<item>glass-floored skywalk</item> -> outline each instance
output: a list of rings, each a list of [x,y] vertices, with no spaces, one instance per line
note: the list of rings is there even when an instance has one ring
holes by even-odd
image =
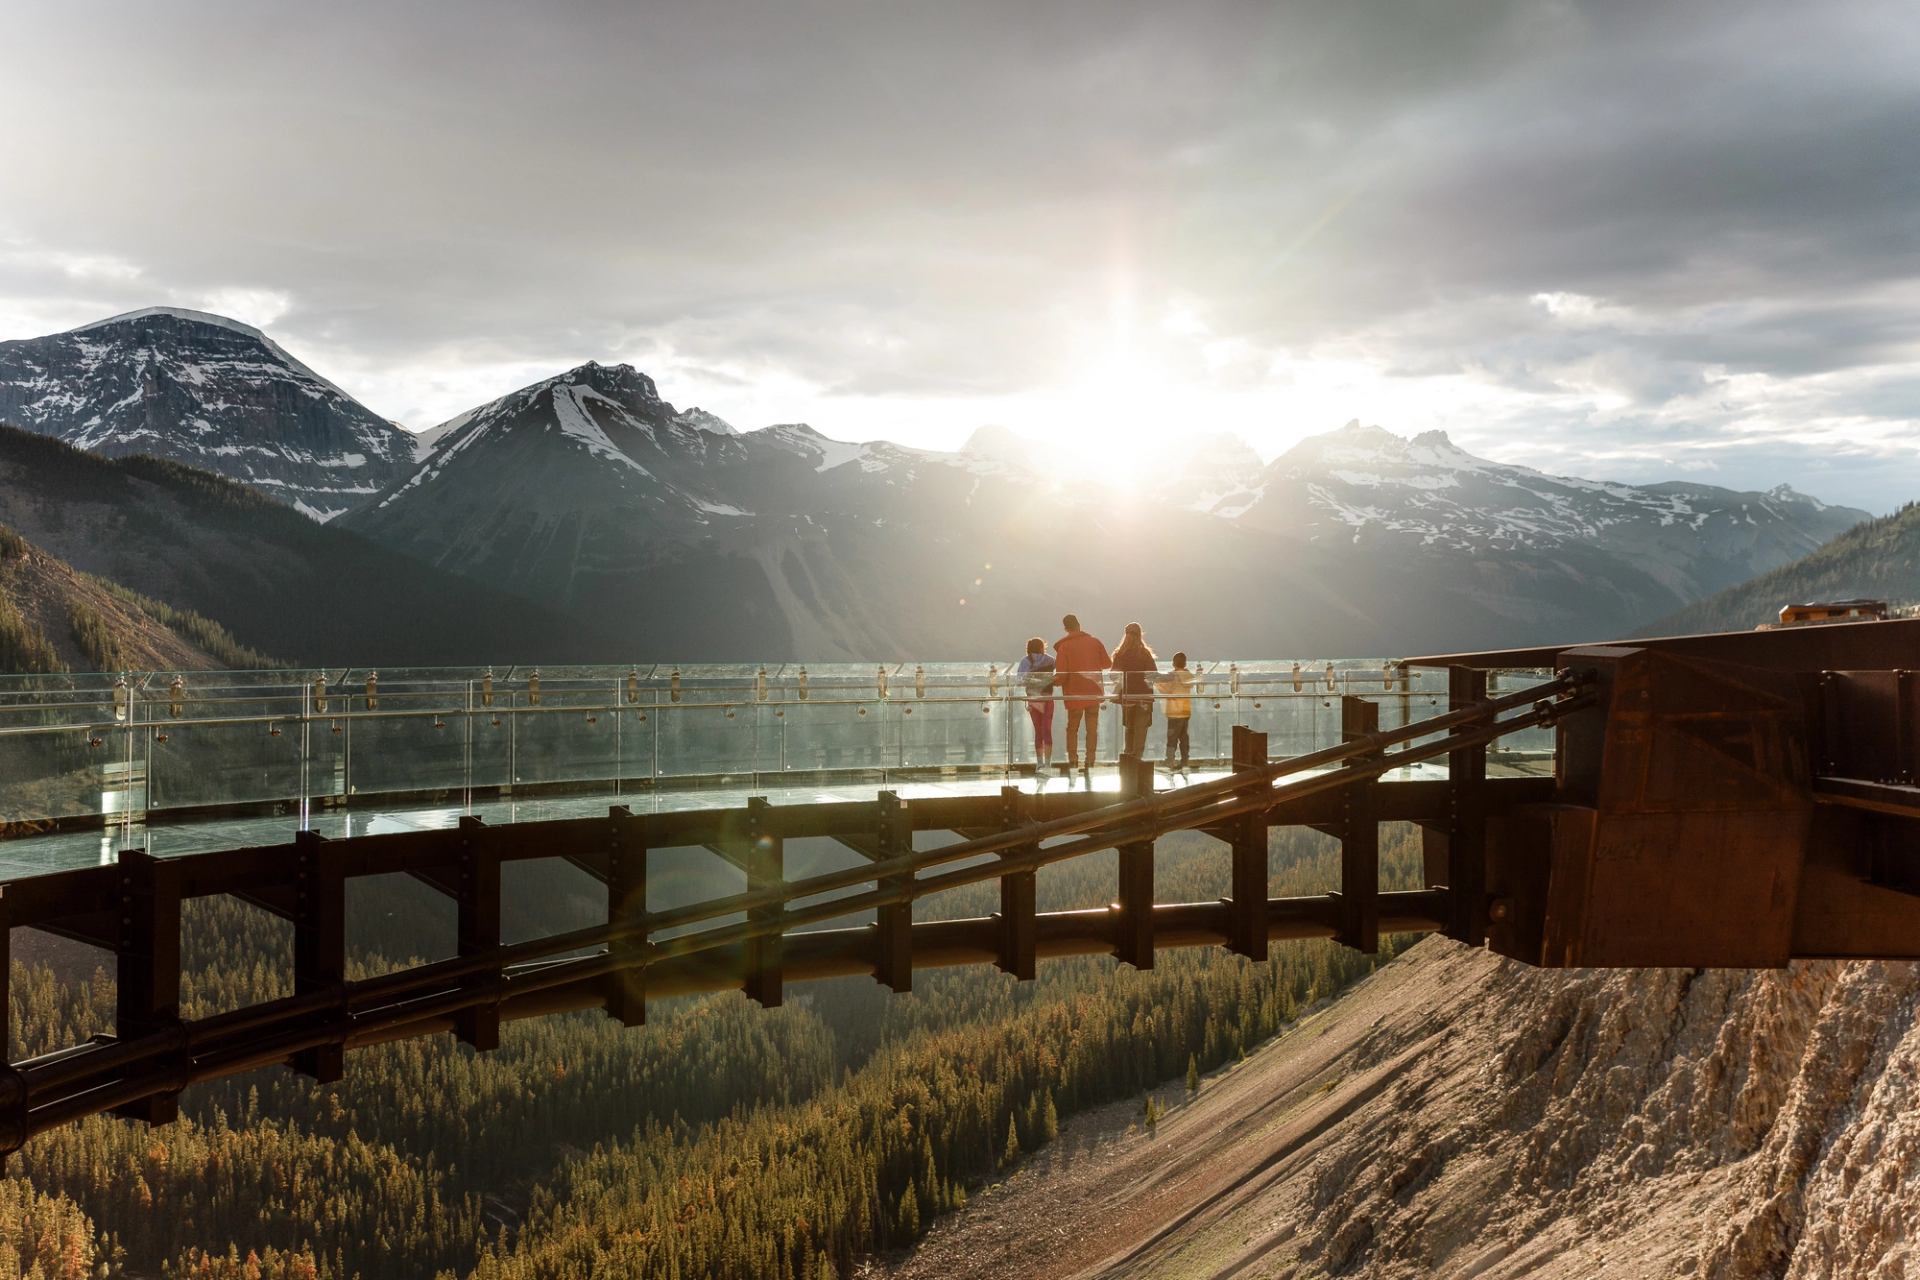
[[[1119,793],[1114,761],[1123,737],[1117,705],[1100,708],[1097,757],[1088,775],[1037,769],[1024,692],[1006,668],[988,663],[902,663],[208,672],[130,672],[0,677],[0,881],[106,862],[131,846],[165,857],[286,841],[303,828],[331,837],[447,827],[470,814],[490,824],[600,815],[615,803],[639,812],[738,807],[755,795],[779,804],[870,800],[882,789],[913,797],[992,793],[1003,787]],[[1161,790],[1209,780],[1226,772],[1235,723],[1268,733],[1270,759],[1301,755],[1339,741],[1343,695],[1377,703],[1381,728],[1393,728],[1445,711],[1445,673],[1367,659],[1196,662],[1190,724],[1192,768],[1158,775]],[[1501,740],[1489,758],[1493,772],[1540,772],[1551,758],[1551,731],[1530,729]],[[1146,758],[1164,759],[1167,694],[1159,695]],[[1499,674],[1493,692],[1515,692],[1549,674],[1530,671]],[[1065,712],[1055,704],[1055,763],[1065,760]],[[1424,764],[1390,777],[1444,777],[1444,764]]]

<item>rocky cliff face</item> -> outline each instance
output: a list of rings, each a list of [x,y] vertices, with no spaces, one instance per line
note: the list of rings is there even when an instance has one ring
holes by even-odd
[[[1920,965],[1809,961],[1783,971],[1541,971],[1434,939],[1243,1063],[1216,1075],[1150,1133],[1076,1121],[1052,1151],[934,1234],[902,1275],[986,1274],[998,1267],[1035,1275],[1348,1276],[1395,1280],[1429,1276],[1904,1280],[1920,1270]]]

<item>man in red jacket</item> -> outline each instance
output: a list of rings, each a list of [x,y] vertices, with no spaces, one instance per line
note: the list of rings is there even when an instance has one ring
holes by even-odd
[[[1066,731],[1067,769],[1088,772],[1095,759],[1099,711],[1105,692],[1101,674],[1111,666],[1111,655],[1100,640],[1083,630],[1076,615],[1068,614],[1062,620],[1065,633],[1054,645],[1057,672],[1066,709]],[[1078,750],[1079,726],[1085,721],[1085,763],[1081,764]]]

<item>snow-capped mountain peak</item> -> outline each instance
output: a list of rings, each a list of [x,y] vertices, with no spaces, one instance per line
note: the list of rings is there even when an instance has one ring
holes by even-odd
[[[715,414],[696,406],[682,411],[677,415],[675,421],[681,425],[712,434],[727,436],[737,436],[741,434],[736,428]]]
[[[371,412],[252,326],[214,314],[173,307],[155,307],[129,312],[41,338],[0,342],[0,419],[109,456],[149,454],[199,466],[242,481],[323,521],[357,505],[384,487],[412,458],[414,437]]]
[[[1244,521],[1322,543],[1384,541],[1468,551],[1511,550],[1544,551],[1575,545],[1632,547],[1637,554],[1671,542],[1668,553],[1681,554],[1680,542],[1724,541],[1717,556],[1745,558],[1757,538],[1779,541],[1773,562],[1808,551],[1865,513],[1828,508],[1781,486],[1765,495],[1683,483],[1642,486],[1561,476],[1478,457],[1458,447],[1441,431],[1428,431],[1410,439],[1356,422],[1301,442],[1274,462],[1263,477],[1261,500],[1246,509]],[[1765,505],[1770,518],[1758,521],[1751,511]]]

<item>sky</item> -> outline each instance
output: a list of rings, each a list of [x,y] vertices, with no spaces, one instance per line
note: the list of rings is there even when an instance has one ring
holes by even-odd
[[[1267,456],[1355,417],[1406,434],[1437,428],[1486,457],[1596,478],[1795,488],[1880,512],[1920,495],[1920,5],[1842,1],[1650,3],[864,3],[85,3],[3,0],[9,49],[0,83],[0,338],[38,336],[139,306],[188,305],[254,323],[375,411],[417,429],[588,359],[635,363],[678,405],[698,404],[745,428],[803,420],[832,436],[953,449],[984,424],[1146,465],[1230,430]]]

